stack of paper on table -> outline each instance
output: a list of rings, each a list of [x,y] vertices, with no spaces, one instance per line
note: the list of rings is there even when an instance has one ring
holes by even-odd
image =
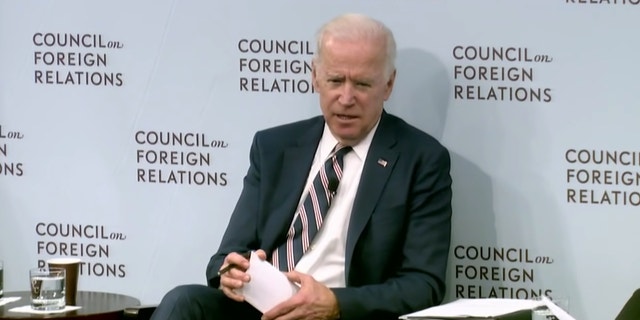
[[[542,301],[511,299],[487,298],[489,299],[462,299],[409,314],[401,316],[400,319],[413,320],[453,319],[505,319],[503,320],[531,319],[531,310],[537,307],[546,304]]]

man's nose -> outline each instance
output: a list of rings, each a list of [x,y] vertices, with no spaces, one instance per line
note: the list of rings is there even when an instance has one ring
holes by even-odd
[[[347,82],[348,83],[345,83],[341,90],[339,101],[342,105],[351,105],[355,102],[354,89],[353,85]]]

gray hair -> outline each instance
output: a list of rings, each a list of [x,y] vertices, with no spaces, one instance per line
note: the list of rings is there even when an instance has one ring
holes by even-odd
[[[321,60],[324,43],[327,37],[338,37],[344,39],[357,39],[368,38],[373,39],[383,37],[385,44],[386,53],[385,62],[385,68],[386,76],[389,76],[395,70],[396,48],[395,40],[392,31],[381,22],[365,15],[361,14],[344,14],[333,19],[322,26],[318,31],[316,35],[316,50],[313,60],[321,64]]]

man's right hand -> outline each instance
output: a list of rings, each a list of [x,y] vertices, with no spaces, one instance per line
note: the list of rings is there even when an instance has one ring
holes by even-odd
[[[226,256],[221,270],[230,265],[234,266],[228,271],[221,274],[220,279],[220,288],[227,297],[236,301],[240,302],[244,301],[244,296],[237,294],[234,290],[242,288],[244,284],[250,281],[250,277],[245,271],[249,268],[249,260],[245,258],[239,253],[233,252]],[[261,260],[266,260],[266,255],[265,251],[260,249],[255,252]]]

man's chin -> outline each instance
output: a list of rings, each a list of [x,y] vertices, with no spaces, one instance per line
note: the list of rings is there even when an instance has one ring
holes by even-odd
[[[329,127],[334,137],[335,137],[343,142],[347,142],[347,141],[351,142],[360,140],[362,137],[361,131],[357,130],[356,126],[350,125],[342,125],[334,123]]]
[[[356,144],[362,139],[362,137],[358,135],[354,134],[339,134],[334,136],[343,144],[352,146]]]

